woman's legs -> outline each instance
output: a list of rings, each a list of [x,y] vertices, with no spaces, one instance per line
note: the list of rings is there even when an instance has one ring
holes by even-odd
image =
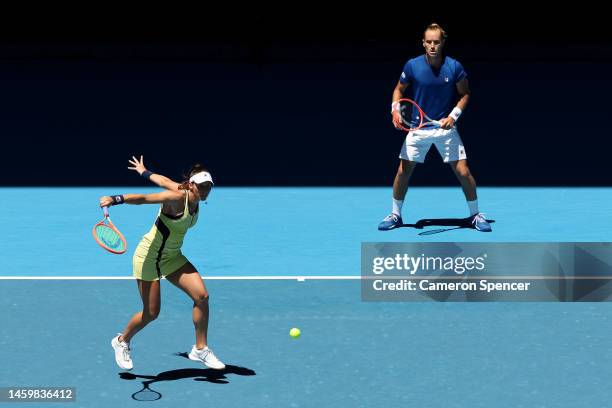
[[[196,344],[196,348],[201,349],[207,346],[207,335],[209,316],[209,296],[205,285],[200,275],[193,265],[189,262],[165,278],[186,293],[194,301],[192,317],[195,329]]]
[[[143,304],[143,310],[136,313],[131,318],[119,339],[119,341],[124,341],[129,343],[132,337],[149,323],[157,318],[159,314],[161,302],[160,291],[160,281],[146,281],[137,279],[137,283]]]

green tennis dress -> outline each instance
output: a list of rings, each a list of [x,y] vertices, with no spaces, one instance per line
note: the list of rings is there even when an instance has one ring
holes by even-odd
[[[184,210],[182,216],[175,218],[163,214],[160,207],[157,219],[149,232],[143,236],[135,251],[133,258],[133,274],[135,278],[147,281],[159,280],[163,276],[167,276],[176,271],[188,262],[187,258],[182,254],[181,249],[187,230],[197,224],[199,209],[192,215],[189,210],[188,194],[186,190]]]

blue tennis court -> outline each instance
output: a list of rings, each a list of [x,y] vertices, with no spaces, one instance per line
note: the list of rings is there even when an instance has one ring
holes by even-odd
[[[106,407],[144,404],[132,398],[147,386],[161,397],[148,403],[160,406],[354,406],[545,407],[608,406],[606,380],[612,373],[612,352],[609,346],[610,303],[373,303],[360,301],[360,242],[444,241],[509,242],[610,241],[609,215],[612,211],[612,188],[479,188],[480,208],[494,221],[492,234],[461,228],[423,236],[419,233],[446,227],[402,228],[387,232],[376,231],[377,223],[390,211],[390,188],[216,188],[203,208],[198,225],[187,237],[183,251],[205,278],[211,294],[210,345],[228,366],[225,372],[215,372],[185,358],[193,342],[190,299],[166,281],[162,285],[161,316],[132,340],[135,368],[127,375],[115,365],[110,339],[141,306],[136,286],[131,277],[131,251],[156,218],[157,206],[124,206],[111,208],[111,218],[128,240],[128,254],[116,256],[105,252],[95,244],[90,229],[103,216],[96,203],[100,195],[155,191],[147,188],[0,188],[3,205],[0,219],[5,231],[0,257],[1,360],[0,386],[76,386],[77,402],[52,406]],[[404,209],[404,222],[465,217],[467,210],[460,188],[412,188]],[[300,339],[292,339],[287,333],[292,326],[303,330]]]

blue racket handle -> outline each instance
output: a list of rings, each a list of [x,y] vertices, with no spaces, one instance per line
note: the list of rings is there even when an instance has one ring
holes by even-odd
[[[109,216],[108,207],[104,206],[106,207],[103,207],[103,212],[105,217],[108,218]]]

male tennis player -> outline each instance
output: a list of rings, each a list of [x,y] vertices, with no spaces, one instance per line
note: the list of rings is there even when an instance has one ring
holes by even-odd
[[[152,173],[144,167],[142,155],[139,160],[134,157],[130,161],[130,168],[166,190],[153,194],[132,194],[100,197],[100,207],[122,204],[161,204],[156,220],[150,231],[143,237],[135,251],[133,258],[133,272],[143,304],[143,309],[134,314],[127,324],[123,332],[113,338],[111,344],[115,352],[116,364],[125,371],[133,368],[129,344],[132,337],[149,323],[157,318],[160,310],[160,279],[163,277],[186,293],[193,301],[193,319],[196,341],[188,355],[189,359],[202,362],[208,367],[214,369],[224,369],[225,365],[217,358],[207,344],[207,336],[209,317],[209,293],[200,275],[196,269],[181,252],[183,241],[188,230],[197,223],[199,211],[199,201],[206,200],[212,188],[213,183],[211,175],[199,164],[192,167],[186,180],[179,184],[164,176]]]
[[[377,229],[385,231],[402,226],[401,210],[408,187],[408,181],[417,163],[423,163],[430,146],[434,143],[445,163],[449,163],[460,182],[468,204],[470,221],[476,230],[489,232],[491,228],[483,214],[479,212],[475,180],[467,166],[465,149],[456,127],[456,123],[468,104],[470,94],[466,72],[458,61],[443,54],[446,34],[442,27],[436,24],[430,24],[424,32],[423,44],[425,54],[410,60],[406,63],[393,93],[391,109],[393,125],[399,130],[402,120],[398,100],[402,98],[409,88],[412,94],[411,98],[433,119],[441,122],[440,128],[412,130],[407,135],[399,156],[400,162],[393,186],[392,211],[379,225]],[[411,127],[418,126],[418,114],[415,109],[411,117]]]

